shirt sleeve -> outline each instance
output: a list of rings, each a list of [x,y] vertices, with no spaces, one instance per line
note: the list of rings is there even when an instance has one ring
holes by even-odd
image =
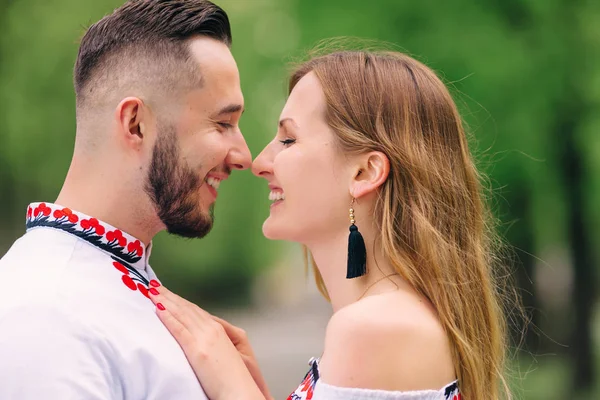
[[[79,322],[62,311],[43,306],[35,307],[30,306],[16,308],[0,316],[0,399],[35,400],[39,399],[58,400],[116,400],[122,398],[119,381],[111,362],[111,350],[109,345]]]

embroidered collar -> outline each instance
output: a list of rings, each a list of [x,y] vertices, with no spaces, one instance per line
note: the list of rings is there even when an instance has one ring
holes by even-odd
[[[45,203],[31,203],[27,210],[26,226],[28,230],[39,227],[48,227],[64,231],[86,241],[96,247],[110,254],[114,260],[126,265],[129,265],[138,270],[145,270],[149,253],[150,245],[147,249],[141,241],[126,233],[108,224],[79,212],[55,204]]]

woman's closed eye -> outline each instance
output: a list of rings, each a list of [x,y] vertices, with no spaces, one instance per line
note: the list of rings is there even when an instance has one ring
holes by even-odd
[[[286,139],[284,140],[280,140],[280,144],[281,142],[284,146],[288,146],[296,142],[296,139]]]

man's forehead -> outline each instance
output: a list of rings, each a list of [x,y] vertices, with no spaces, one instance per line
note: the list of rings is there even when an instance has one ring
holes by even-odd
[[[204,57],[200,60],[197,60],[198,64],[198,73],[201,74],[202,88],[210,92],[218,92],[229,97],[228,101],[233,101],[240,102],[241,95],[240,81],[239,72],[235,61],[226,46],[223,50],[230,54],[228,56],[218,55],[214,57],[208,56]]]
[[[200,96],[205,104],[208,100],[210,103],[210,109],[209,113],[215,118],[224,115],[243,112],[244,104],[244,99],[241,90],[239,74],[236,62],[228,47],[223,43],[213,39],[204,37],[193,39],[190,43],[190,51],[193,58],[198,64],[198,71],[201,75],[202,83],[193,97]]]
[[[192,57],[199,66],[201,70],[211,74],[223,72],[224,73],[237,74],[237,65],[234,58],[226,44],[211,38],[201,37],[190,40],[189,50]]]

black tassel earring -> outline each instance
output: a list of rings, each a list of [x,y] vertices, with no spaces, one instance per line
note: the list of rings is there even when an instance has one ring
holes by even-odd
[[[350,222],[351,224],[349,228],[350,231],[348,245],[348,253],[347,274],[346,278],[350,279],[362,276],[366,274],[366,250],[364,240],[355,223],[354,211],[353,206],[355,200],[353,197],[349,212]]]

